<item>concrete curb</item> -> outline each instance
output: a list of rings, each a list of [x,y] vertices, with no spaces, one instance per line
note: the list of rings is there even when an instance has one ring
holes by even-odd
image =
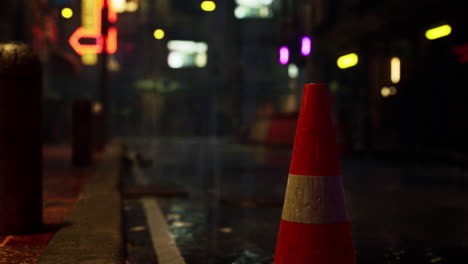
[[[77,205],[65,219],[63,227],[58,231],[45,249],[36,264],[119,264],[123,262],[123,251],[121,208],[121,199],[119,189],[119,182],[120,162],[122,154],[123,145],[121,140],[116,139],[108,145],[101,161],[97,165],[89,182],[82,191]]]

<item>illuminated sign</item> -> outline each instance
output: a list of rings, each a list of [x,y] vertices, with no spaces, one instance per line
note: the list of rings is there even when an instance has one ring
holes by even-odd
[[[391,60],[391,79],[392,83],[396,84],[400,82],[401,76],[401,62],[399,58],[397,57],[393,57]]]
[[[397,94],[397,90],[396,87],[392,86],[390,87],[383,87],[380,92],[381,92],[381,96],[385,98],[396,95]]]
[[[201,4],[201,9],[206,12],[211,12],[215,10],[216,9],[216,5],[215,2],[211,1],[203,1]]]
[[[427,30],[425,35],[427,39],[432,40],[444,37],[450,35],[452,31],[452,29],[450,25],[444,25],[442,26],[441,26]]]
[[[303,56],[307,56],[311,54],[312,46],[312,41],[310,37],[308,36],[304,36],[301,40],[301,53]]]
[[[236,0],[237,6],[234,11],[234,14],[237,19],[256,18],[268,18],[272,17],[272,10],[273,0]]]
[[[357,65],[358,61],[358,57],[356,53],[351,53],[346,55],[345,55],[338,58],[337,63],[337,64],[340,69],[345,69]]]
[[[101,34],[90,30],[88,30],[82,27],[79,27],[71,36],[69,40],[69,43],[76,52],[77,54],[82,55],[92,53],[102,53],[103,47]],[[93,44],[83,44],[79,41],[86,38],[89,39],[94,39],[97,41]]]
[[[91,58],[90,54],[98,54],[103,52],[103,35],[101,27],[102,19],[102,11],[107,5],[107,20],[111,25],[117,23],[117,12],[112,4],[109,4],[108,0],[82,0],[82,26],[76,29],[69,39],[69,43],[76,53],[87,58],[86,59],[87,65],[91,65],[95,64]],[[114,26],[110,26],[107,33],[106,40],[106,52],[110,54],[116,53],[118,48],[118,35],[117,30]],[[85,39],[92,40],[91,43],[83,43]]]
[[[284,46],[281,46],[279,50],[279,60],[280,64],[284,65],[288,64],[289,60],[289,51],[288,47]]]
[[[181,68],[196,67],[201,68],[206,67],[208,59],[207,54],[208,49],[208,45],[204,42],[200,42],[177,40],[168,41],[167,46],[169,53],[167,58],[167,62],[170,68],[177,69]]]
[[[296,65],[292,63],[288,65],[288,74],[291,79],[295,79],[297,78],[299,74],[299,70],[297,66],[298,65]]]

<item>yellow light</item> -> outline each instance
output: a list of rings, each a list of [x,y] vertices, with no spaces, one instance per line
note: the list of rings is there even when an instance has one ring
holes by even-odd
[[[447,36],[451,34],[452,29],[450,25],[445,25],[441,26],[427,30],[425,35],[427,39],[432,40]]]
[[[401,76],[401,62],[399,58],[395,57],[394,56],[391,60],[391,79],[392,83],[396,84],[399,83]]]
[[[73,15],[73,10],[69,8],[63,8],[61,12],[62,17],[66,19],[68,19],[72,17]]]
[[[114,10],[119,13],[121,13],[125,12],[127,5],[125,0],[111,0],[110,3],[112,6],[113,10]]]
[[[339,57],[337,61],[337,64],[340,69],[343,69],[355,66],[358,62],[358,57],[356,53],[352,53],[350,54],[349,54]]]
[[[102,111],[102,104],[99,102],[95,102],[92,107],[93,113],[96,114],[96,115],[101,113]]]
[[[99,10],[96,9],[96,5],[95,0],[82,0],[81,15],[82,25],[85,29],[92,30],[96,30],[99,25],[96,25],[95,21],[97,20],[96,18],[99,14],[98,15]]]
[[[216,5],[215,2],[211,1],[203,1],[201,4],[201,8],[203,11],[210,12],[215,10],[216,9]]]
[[[154,32],[154,34],[153,34],[155,39],[163,39],[165,35],[165,34],[164,30],[160,29],[156,29]]]
[[[139,7],[138,2],[134,1],[130,1],[132,2],[127,2],[126,7],[126,11],[129,12],[135,12],[137,11]]]
[[[228,227],[222,227],[224,228],[220,228],[219,231],[223,233],[230,233],[234,230],[232,228]]]
[[[195,64],[198,68],[202,68],[206,66],[207,64],[207,56],[206,52],[202,52],[204,53],[197,53],[196,57],[195,58]]]
[[[381,93],[382,97],[384,97],[385,98],[390,96],[391,94],[391,89],[388,87],[384,87],[381,89]]]
[[[97,54],[91,53],[89,54],[83,54],[81,58],[83,64],[89,66],[93,66],[97,64],[98,58]]]
[[[116,58],[113,56],[111,56],[108,60],[108,65],[107,63],[108,69],[112,72],[118,72],[120,69],[120,65]]]

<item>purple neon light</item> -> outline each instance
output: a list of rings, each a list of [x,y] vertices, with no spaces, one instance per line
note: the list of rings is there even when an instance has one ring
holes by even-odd
[[[288,47],[284,46],[281,46],[279,50],[279,60],[280,64],[285,65],[289,62],[289,51]]]
[[[306,36],[305,35],[302,39],[301,44],[301,52],[303,56],[307,56],[310,55],[311,51],[311,46],[312,42],[310,37]]]

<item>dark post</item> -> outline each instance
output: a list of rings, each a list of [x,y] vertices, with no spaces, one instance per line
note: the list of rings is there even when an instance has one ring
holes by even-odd
[[[75,166],[90,166],[92,163],[92,156],[93,150],[92,143],[93,139],[92,118],[92,112],[91,102],[86,99],[79,99],[74,102],[72,112],[72,164]]]
[[[100,97],[102,104],[102,131],[104,142],[106,145],[110,136],[110,129],[111,125],[110,120],[110,99],[109,78],[109,74],[107,64],[108,64],[107,43],[107,39],[109,27],[108,16],[109,9],[108,4],[108,0],[104,0],[104,7],[102,11],[102,30],[103,50],[101,56],[102,60],[101,65],[101,74],[100,93]]]
[[[0,234],[12,234],[23,233],[37,230],[42,224],[42,157],[41,134],[42,110],[42,96],[41,65],[39,59],[27,45],[22,43],[11,42],[0,44]]]

